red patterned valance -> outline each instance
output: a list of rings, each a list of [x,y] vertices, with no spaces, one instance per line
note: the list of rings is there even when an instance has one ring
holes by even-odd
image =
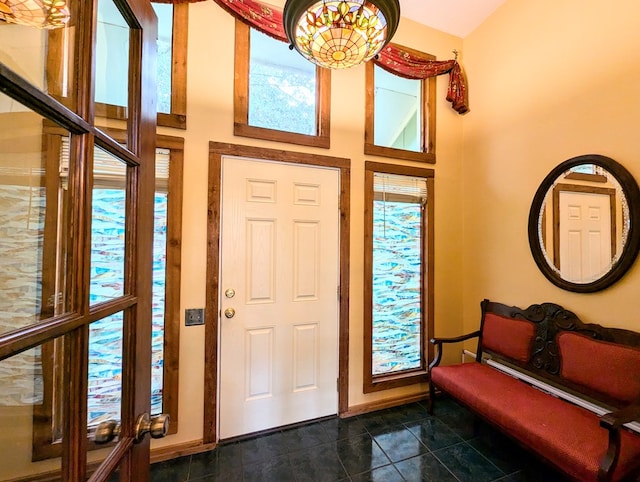
[[[468,97],[465,78],[460,65],[457,60],[437,61],[426,58],[415,51],[406,49],[396,44],[389,43],[380,53],[374,61],[377,65],[392,73],[406,78],[417,79],[423,79],[449,73],[449,86],[446,99],[451,103],[454,110],[461,114],[468,112]],[[255,0],[213,0],[222,8],[245,23],[278,40],[288,42],[282,23],[282,11],[276,8]],[[192,0],[160,0],[174,3]]]
[[[462,115],[469,111],[466,83],[460,64],[455,60],[439,61],[433,60],[413,50],[409,50],[389,42],[374,61],[378,66],[398,76],[413,79],[423,79],[449,73],[449,85],[446,100],[451,102],[454,110]]]

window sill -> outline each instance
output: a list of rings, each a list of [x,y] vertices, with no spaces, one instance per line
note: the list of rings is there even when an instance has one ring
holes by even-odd
[[[364,150],[365,155],[374,155],[384,157],[430,163],[435,164],[436,160],[435,153],[427,152],[418,152],[401,149],[378,146],[370,143],[365,143]]]
[[[369,380],[365,380],[363,387],[363,393],[369,393],[422,383],[426,383],[428,380],[428,373],[426,369],[425,369],[387,375],[382,375],[373,377]]]

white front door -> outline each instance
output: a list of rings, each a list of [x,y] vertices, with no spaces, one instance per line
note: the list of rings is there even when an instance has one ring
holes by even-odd
[[[559,196],[560,232],[560,268],[563,279],[573,282],[581,283],[593,281],[599,278],[609,269],[612,260],[611,237],[611,208],[609,195],[593,193],[562,191]]]
[[[222,186],[220,276],[220,382],[219,438],[223,439],[338,413],[337,379],[338,375],[339,185],[339,170],[229,157],[224,157],[222,163]]]

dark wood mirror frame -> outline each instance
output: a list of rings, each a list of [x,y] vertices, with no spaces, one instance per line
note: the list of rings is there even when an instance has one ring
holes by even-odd
[[[528,235],[530,248],[534,259],[538,267],[548,280],[560,288],[570,291],[582,293],[590,293],[605,289],[620,279],[633,264],[640,248],[640,190],[633,176],[621,165],[609,157],[593,154],[574,157],[561,163],[547,175],[536,192],[531,206],[528,223]],[[626,243],[622,248],[621,255],[608,272],[596,280],[586,283],[577,283],[566,280],[559,276],[555,267],[550,266],[543,250],[542,243],[538,234],[538,225],[545,198],[550,190],[561,175],[570,169],[583,164],[592,164],[601,167],[610,173],[620,185],[626,198],[629,209],[629,230]]]

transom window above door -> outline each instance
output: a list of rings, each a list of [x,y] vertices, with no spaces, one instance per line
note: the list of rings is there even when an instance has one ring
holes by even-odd
[[[369,61],[366,65],[366,81],[365,154],[435,163],[435,76],[425,80],[404,78],[385,70]],[[420,52],[421,57],[427,55]]]
[[[329,148],[330,71],[316,66],[289,49],[286,43],[272,38],[237,20],[236,25],[235,51],[236,55],[234,93],[234,135],[325,148]]]

